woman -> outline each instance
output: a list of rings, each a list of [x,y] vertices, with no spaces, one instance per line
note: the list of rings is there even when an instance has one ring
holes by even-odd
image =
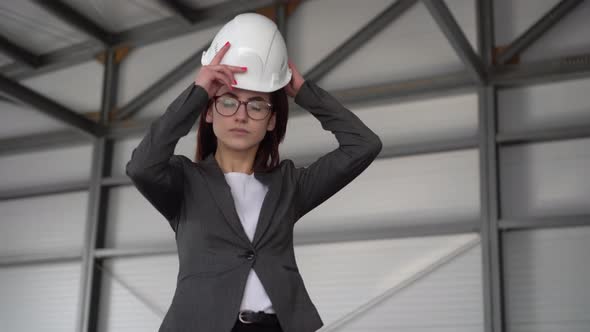
[[[179,259],[179,268],[176,291],[159,331],[192,331],[223,332],[238,331],[309,332],[318,330],[323,323],[307,292],[296,264],[293,245],[293,227],[297,220],[340,190],[368,167],[381,151],[381,140],[359,118],[313,82],[306,81],[289,60],[289,71],[272,77],[287,77],[288,81],[277,79],[271,92],[262,81],[257,90],[240,88],[238,81],[253,83],[259,75],[247,78],[249,68],[244,68],[238,57],[245,52],[233,53],[235,64],[221,63],[231,47],[233,40],[216,51],[210,63],[201,67],[194,80],[171,104],[163,115],[154,122],[132,155],[125,169],[139,191],[165,216],[175,233]],[[279,161],[278,146],[285,134],[288,111],[287,95],[318,119],[324,129],[333,132],[340,146],[323,156],[307,167],[296,167],[290,159]],[[196,162],[173,152],[178,140],[189,132],[199,115],[203,115],[199,124]],[[241,14],[258,23],[271,21],[257,14]]]

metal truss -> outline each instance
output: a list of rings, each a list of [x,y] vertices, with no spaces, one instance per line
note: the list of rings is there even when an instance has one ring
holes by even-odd
[[[47,262],[82,260],[80,304],[77,326],[80,332],[96,331],[102,278],[110,276],[102,264],[105,259],[176,253],[176,248],[156,249],[152,248],[126,249],[105,248],[106,215],[109,190],[114,187],[132,185],[128,177],[114,177],[110,174],[113,144],[119,139],[143,135],[154,118],[138,120],[134,117],[151,101],[184,76],[185,71],[198,67],[201,49],[151,85],[126,105],[117,108],[118,63],[115,52],[122,47],[139,47],[220,24],[239,13],[275,6],[278,27],[286,37],[287,7],[291,1],[228,1],[213,7],[195,10],[187,7],[180,1],[160,1],[173,13],[172,17],[118,33],[110,32],[94,23],[63,2],[35,0],[42,8],[89,36],[90,40],[51,53],[38,55],[16,45],[0,35],[0,51],[13,59],[14,63],[0,67],[0,92],[11,100],[28,105],[70,126],[70,130],[0,139],[0,155],[75,145],[93,144],[91,179],[87,181],[47,185],[0,192],[0,200],[6,200],[79,191],[89,191],[87,223],[82,253],[58,253],[13,257],[0,259],[0,267]],[[476,92],[479,98],[479,129],[476,137],[384,148],[379,158],[391,158],[447,151],[470,149],[479,151],[480,194],[481,212],[479,220],[429,225],[393,226],[388,229],[357,234],[337,233],[305,234],[295,240],[297,245],[344,241],[470,233],[480,233],[482,251],[484,322],[485,332],[505,332],[505,307],[502,280],[502,231],[559,227],[590,226],[590,215],[519,219],[503,218],[501,212],[499,178],[499,150],[501,146],[590,137],[590,125],[515,133],[498,133],[497,114],[497,94],[499,89],[572,79],[590,76],[590,53],[515,65],[508,62],[530,46],[583,1],[579,0],[563,0],[520,36],[493,60],[494,42],[493,0],[477,0],[478,51],[473,49],[443,0],[421,0],[465,66],[465,70],[449,74],[331,91],[336,98],[347,104],[381,101],[390,102]],[[105,57],[105,68],[102,102],[99,121],[94,121],[18,83],[22,79],[31,77],[91,60],[101,54]],[[338,47],[304,75],[308,79],[319,80],[414,5],[419,0],[398,0]],[[318,156],[304,156],[298,162],[304,164],[313,161]],[[304,113],[295,111],[294,116]]]

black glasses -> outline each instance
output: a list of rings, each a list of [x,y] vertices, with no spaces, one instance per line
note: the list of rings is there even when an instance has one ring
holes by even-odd
[[[221,96],[214,96],[213,101],[215,105],[215,108],[218,113],[223,116],[231,116],[235,114],[240,106],[240,105],[245,104],[247,113],[250,118],[254,120],[263,120],[271,113],[273,105],[263,100],[255,100],[241,101],[234,97],[230,95],[223,95]]]

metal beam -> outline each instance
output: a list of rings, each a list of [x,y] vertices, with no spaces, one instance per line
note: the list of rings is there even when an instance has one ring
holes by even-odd
[[[485,83],[487,79],[484,65],[474,50],[450,11],[442,0],[423,0],[423,2],[430,13],[451,45],[470,73],[475,80],[480,83]]]
[[[101,27],[69,5],[60,0],[54,0],[50,1],[42,0],[32,0],[38,5],[54,15],[71,26],[91,37],[106,46],[113,44],[113,35],[109,32]]]
[[[504,299],[502,285],[501,239],[499,232],[498,221],[500,217],[498,148],[495,141],[495,136],[497,125],[496,121],[497,89],[492,86],[481,87],[479,117],[481,139],[480,146],[480,185],[481,211],[483,223],[481,234],[483,246],[482,246],[484,278],[483,284],[484,288],[485,332],[505,332],[503,308]]]
[[[82,256],[77,252],[73,252],[70,251],[66,252],[62,252],[42,253],[21,255],[9,256],[0,256],[0,268],[12,267],[16,266],[27,265],[31,265],[53,263],[59,263],[76,261],[80,261]]]
[[[1,75],[0,76],[0,91],[13,97],[21,103],[32,107],[40,111],[73,127],[82,133],[90,137],[102,135],[105,131],[105,126],[97,123],[86,117],[71,110],[17,82],[15,82]]]
[[[517,65],[506,65],[493,67],[490,74],[490,83],[500,87],[513,87],[537,84],[541,84],[588,77],[590,76],[590,54],[582,54],[582,55],[563,57],[555,59],[545,60]]]
[[[184,61],[151,85],[119,110],[115,115],[115,120],[124,120],[129,118],[138,113],[141,109],[170,88],[171,86],[179,81],[187,75],[187,73],[196,73],[196,71],[201,65],[201,58],[204,51],[208,48],[212,41],[209,41],[205,46],[198,50]]]
[[[331,94],[344,104],[360,104],[368,102],[386,101],[390,102],[394,100],[398,102],[411,100],[431,98],[473,92],[477,89],[475,84],[467,72],[456,72],[442,75],[382,83],[374,85],[356,87],[329,91]]]
[[[123,249],[117,248],[109,248],[97,249],[94,256],[98,259],[120,258],[133,257],[149,256],[162,255],[166,255],[177,254],[177,246],[171,246],[169,247],[164,247],[156,248],[152,247]]]
[[[39,55],[40,61],[40,66],[34,69],[27,65],[24,65],[18,62],[7,64],[0,67],[0,74],[15,80],[21,80],[53,72],[62,69],[74,66],[86,62],[95,60],[100,54],[104,53],[104,49],[103,45],[98,43],[93,40],[89,40],[77,44]]]
[[[124,175],[126,176],[115,176],[105,177],[101,179],[101,184],[104,188],[105,187],[111,188],[121,186],[131,185],[133,184],[131,180],[128,176]]]
[[[555,129],[537,130],[514,133],[499,133],[496,137],[497,144],[508,145],[543,142],[550,141],[566,140],[573,139],[586,138],[590,137],[590,126],[578,126],[574,127]]]
[[[287,37],[287,6],[284,2],[279,4],[275,5],[276,18],[276,22],[277,26],[287,45],[287,49],[289,49],[289,45]]]
[[[336,48],[328,55],[306,73],[303,76],[307,79],[314,81],[318,81],[326,75],[331,70],[348,57],[399,17],[408,9],[415,4],[418,0],[398,0],[391,5],[373,19],[366,25]]]
[[[110,176],[112,165],[113,141],[103,136],[95,139],[94,143],[88,200],[88,211],[86,223],[84,247],[82,254],[83,260],[81,278],[80,304],[77,319],[77,325],[78,331],[87,332],[97,330],[99,309],[100,292],[102,276],[100,270],[96,269],[95,249],[104,247],[108,198],[109,191],[101,185],[102,178]],[[105,126],[108,122],[108,113],[116,106],[119,65],[116,61],[115,49],[109,48],[106,53],[103,81],[102,101],[99,122]]]
[[[62,183],[25,188],[21,188],[10,190],[4,190],[0,192],[0,201],[24,198],[29,198],[39,196],[47,195],[60,194],[80,191],[87,190],[89,187],[88,181],[76,181],[74,182]]]
[[[497,63],[504,64],[511,60],[514,57],[520,54],[538,40],[547,31],[557,23],[577,6],[583,2],[583,0],[563,0],[555,6],[541,18],[503,50],[497,57]]]
[[[590,215],[575,215],[571,216],[555,216],[532,218],[508,218],[500,221],[499,226],[504,230],[517,230],[549,228],[568,227],[590,226]]]
[[[219,25],[225,23],[239,13],[255,11],[270,6],[287,2],[287,0],[260,0],[238,1],[229,0],[220,4],[205,8],[193,10],[189,15],[196,19],[196,23],[191,25],[178,24],[178,19],[174,17],[169,17],[133,28],[113,35],[113,41],[111,45],[113,48],[124,47],[141,47]],[[93,41],[87,41],[45,54],[41,55],[42,65],[39,69],[35,70],[18,63],[11,64],[0,67],[0,74],[18,80],[31,77],[84,62],[94,60],[97,55],[104,51],[104,47]],[[48,3],[52,1],[36,0],[43,3]]]
[[[487,85],[479,89],[478,120],[479,126],[478,131],[480,140],[479,146],[480,202],[481,225],[482,259],[484,332],[505,332],[504,303],[501,239],[498,223],[501,214],[500,203],[499,158],[498,147],[496,143],[497,125],[497,88],[493,85]],[[495,42],[494,31],[493,0],[477,0],[476,5],[478,44],[484,68],[490,68],[492,64],[492,52]]]
[[[36,55],[29,51],[17,45],[5,37],[0,35],[0,52],[1,52],[16,61],[30,67],[34,68],[38,67],[41,63],[40,58]]]
[[[294,245],[305,245],[322,244],[355,241],[367,241],[388,239],[401,238],[438,236],[445,235],[471,233],[477,233],[479,230],[479,220],[460,222],[419,225],[417,220],[404,221],[404,225],[399,225],[369,230],[362,230],[360,229],[352,231],[348,230],[337,231],[333,230],[316,232],[303,234],[295,234],[294,241]]]
[[[91,141],[88,136],[80,134],[79,132],[71,130],[62,130],[45,133],[19,136],[0,139],[0,156],[18,153],[44,150],[57,147],[77,146],[85,144]]]

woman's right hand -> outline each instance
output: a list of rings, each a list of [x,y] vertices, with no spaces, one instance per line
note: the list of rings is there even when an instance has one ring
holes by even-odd
[[[196,76],[195,80],[195,84],[201,86],[207,91],[209,98],[212,98],[223,85],[227,85],[232,91],[233,87],[232,84],[237,84],[234,75],[236,73],[242,73],[246,71],[247,67],[232,66],[223,64],[220,64],[223,57],[229,48],[231,43],[227,42],[218,52],[214,57],[209,65],[202,66]]]

